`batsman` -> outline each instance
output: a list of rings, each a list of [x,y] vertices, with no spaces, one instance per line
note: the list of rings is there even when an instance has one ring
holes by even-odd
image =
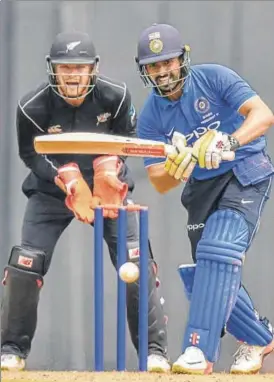
[[[274,345],[272,328],[269,320],[260,316],[255,309],[252,299],[242,284],[242,275],[244,264],[248,259],[248,252],[259,226],[262,212],[269,197],[274,168],[266,152],[266,133],[273,123],[273,113],[249,84],[234,71],[224,65],[210,64],[190,65],[190,47],[183,44],[180,34],[173,26],[165,24],[154,24],[142,32],[138,44],[136,60],[139,74],[146,88],[152,89],[138,118],[137,133],[140,138],[157,140],[166,143],[172,142],[178,151],[165,158],[145,158],[144,162],[150,181],[158,192],[165,193],[186,182],[180,199],[188,214],[187,226],[194,264],[181,266],[179,270],[190,304],[190,308],[183,340],[182,353],[172,366],[173,373],[211,374],[218,359],[221,339],[227,331],[241,343],[231,367],[231,373],[251,374],[261,369],[264,356],[273,351]],[[185,147],[192,147],[191,153]],[[223,159],[231,157],[228,162]]]
[[[23,191],[28,200],[23,222],[21,244],[13,246],[5,271],[1,318],[1,370],[21,370],[25,368],[25,361],[29,354],[37,323],[37,311],[40,295],[56,244],[61,234],[74,218],[82,222],[93,225],[94,217],[94,208],[99,205],[111,204],[120,206],[132,203],[132,193],[134,189],[134,182],[123,157],[105,155],[101,156],[79,155],[39,155],[35,152],[33,144],[34,137],[46,134],[56,134],[64,132],[94,132],[135,137],[136,114],[131,102],[131,96],[125,84],[100,75],[98,71],[100,59],[89,36],[81,31],[71,33],[61,33],[56,36],[47,59],[48,81],[26,95],[20,100],[17,111],[17,132],[20,157],[30,171],[23,184]],[[167,338],[165,317],[156,283],[156,266],[150,248],[149,275],[149,338],[147,367],[149,371],[165,372],[170,369],[167,357]],[[129,328],[133,344],[138,352],[138,313],[139,281],[127,285],[127,315]],[[117,258],[117,210],[104,210],[104,238],[108,246],[112,264],[116,268]],[[128,212],[128,223],[127,238],[128,260],[139,264],[139,238],[138,217],[136,212]]]

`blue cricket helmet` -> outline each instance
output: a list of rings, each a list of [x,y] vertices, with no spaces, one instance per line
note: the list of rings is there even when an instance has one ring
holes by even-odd
[[[152,81],[145,68],[146,65],[168,60],[173,58],[180,57],[182,58],[181,71],[181,76],[178,81],[182,82],[183,87],[183,80],[188,76],[190,67],[190,49],[188,45],[184,45],[180,34],[178,30],[172,26],[167,24],[157,24],[155,23],[143,31],[139,39],[137,49],[137,55],[135,59],[140,76],[146,87],[155,88],[160,95],[165,96],[154,81]]]
[[[144,65],[160,61],[162,61],[181,56],[184,52],[184,46],[179,31],[172,26],[167,24],[153,24],[152,26],[144,30],[139,39],[136,58],[139,65]]]

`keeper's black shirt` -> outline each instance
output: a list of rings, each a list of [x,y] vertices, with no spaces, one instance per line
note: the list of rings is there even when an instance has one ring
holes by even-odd
[[[92,187],[93,183],[93,159],[99,156],[76,154],[40,155],[35,152],[33,142],[35,136],[63,132],[94,132],[135,137],[136,123],[136,114],[131,101],[131,96],[125,84],[114,81],[106,77],[98,76],[95,88],[86,96],[83,103],[78,107],[71,106],[53,91],[49,83],[44,83],[35,90],[28,93],[19,101],[17,112],[17,133],[20,158],[31,171],[23,182],[22,189],[26,196],[38,191],[51,194],[55,196],[64,196],[63,192],[54,184],[54,178],[57,174],[57,168],[71,162],[77,163],[87,183]],[[124,162],[119,178],[129,184],[129,190],[133,191],[134,183],[127,166]]]

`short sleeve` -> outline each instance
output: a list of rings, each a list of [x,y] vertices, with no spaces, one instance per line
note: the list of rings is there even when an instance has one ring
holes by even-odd
[[[137,137],[143,139],[155,140],[156,141],[167,143],[167,139],[164,134],[160,131],[157,125],[157,119],[153,120],[156,121],[152,123],[153,118],[149,118],[143,114],[146,114],[142,112],[137,120]],[[160,157],[145,157],[144,159],[144,163],[145,167],[148,167],[155,164],[163,163],[165,160],[165,158]]]
[[[249,99],[257,94],[244,79],[239,76],[236,72],[224,66],[216,65],[216,74],[214,77],[215,81],[214,85],[223,100],[225,100],[233,109],[237,110]]]

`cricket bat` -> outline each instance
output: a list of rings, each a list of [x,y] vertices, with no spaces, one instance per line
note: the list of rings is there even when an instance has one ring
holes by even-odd
[[[79,133],[73,132],[71,133],[67,133],[53,134],[38,136],[34,138],[34,147],[36,152],[40,154],[100,154],[121,155],[137,157],[165,157],[176,150],[174,146],[153,140],[146,140],[137,138],[133,138],[108,134],[92,133]]]
[[[135,157],[165,157],[175,152],[176,153],[176,148],[172,145],[157,141],[106,134],[83,132],[85,133],[70,132],[72,133],[65,133],[42,135],[34,138],[34,147],[36,152],[40,154],[88,154],[111,155],[121,155]],[[223,158],[225,160],[233,160],[235,154],[232,152],[227,152],[227,159]],[[192,152],[192,148],[190,147],[186,149]]]

